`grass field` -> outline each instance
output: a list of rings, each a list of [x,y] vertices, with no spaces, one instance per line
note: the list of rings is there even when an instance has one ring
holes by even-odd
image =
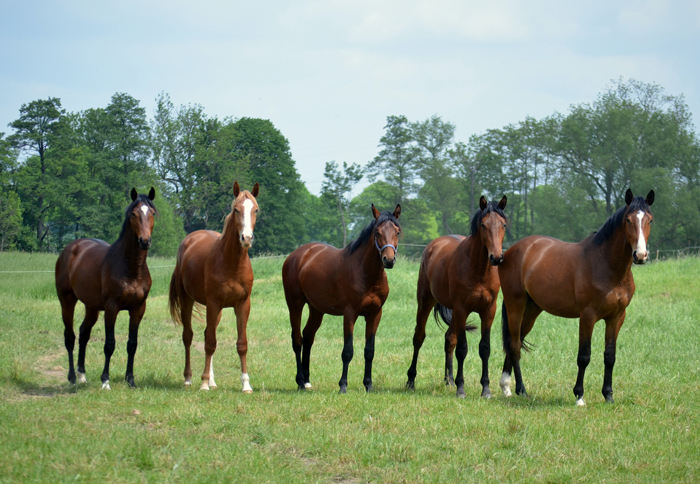
[[[502,362],[499,310],[492,337],[491,380],[494,399],[480,399],[478,336],[469,335],[470,350],[466,363],[466,399],[457,400],[454,389],[443,386],[443,331],[431,322],[419,362],[415,393],[404,389],[412,352],[418,261],[402,258],[389,274],[391,291],[377,335],[373,394],[365,394],[362,384],[364,321],[358,321],[347,396],[337,394],[341,369],[342,319],[327,316],[318,334],[311,361],[312,392],[296,392],[294,359],[280,275],[282,259],[254,260],[255,282],[249,326],[249,371],[255,394],[240,394],[240,369],[235,347],[236,333],[232,310],[225,310],[219,333],[216,372],[218,390],[198,392],[198,382],[203,366],[203,323],[195,332],[193,388],[183,387],[184,354],[180,330],[168,318],[167,295],[172,259],[150,259],[154,283],[141,329],[135,365],[136,390],[128,388],[123,379],[126,362],[127,315],[123,312],[116,325],[117,348],[111,362],[111,391],[100,390],[104,331],[102,318],[94,328],[86,359],[88,384],[74,388],[67,383],[67,363],[60,312],[51,272],[12,273],[3,271],[52,271],[57,256],[0,252],[0,482],[232,482],[451,482],[700,482],[700,330],[700,259],[690,258],[634,267],[637,290],[620,335],[614,376],[615,404],[606,405],[602,396],[604,323],[594,332],[593,357],[586,376],[586,408],[575,408],[572,390],[576,378],[577,322],[542,315],[528,338],[538,347],[523,358],[523,375],[532,400],[502,397],[498,384]],[[76,331],[82,319],[82,305],[76,312]]]

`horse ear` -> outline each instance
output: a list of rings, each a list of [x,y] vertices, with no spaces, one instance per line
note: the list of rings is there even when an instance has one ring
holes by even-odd
[[[393,214],[396,219],[397,219],[400,217],[401,211],[401,205],[399,204],[398,203]]]
[[[251,193],[253,196],[253,197],[257,198],[259,191],[259,184],[260,183],[256,182],[252,189]]]
[[[137,190],[134,188],[132,188],[131,193],[131,197],[132,201],[135,201],[138,196]]]
[[[372,212],[375,219],[377,219],[381,216],[380,215],[379,209],[378,211],[372,202],[371,206]]]
[[[654,190],[650,190],[650,191],[647,196],[646,199],[647,204],[650,206],[653,204],[655,196]]]
[[[479,206],[482,211],[487,208],[488,203],[485,197],[482,195],[480,198],[479,202]]]
[[[632,192],[630,188],[629,187],[625,194],[625,204],[629,206],[632,201],[634,197]]]
[[[507,197],[504,195],[502,199],[500,201],[498,205],[498,207],[502,210],[504,210],[507,204]]]
[[[154,187],[151,187],[150,191],[149,192],[148,197],[151,201],[154,200],[156,192],[155,191]]]
[[[234,181],[233,188],[233,192],[234,198],[238,196],[240,192],[240,188],[238,182],[236,181]]]

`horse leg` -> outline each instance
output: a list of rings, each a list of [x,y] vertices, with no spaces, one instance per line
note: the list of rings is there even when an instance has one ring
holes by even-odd
[[[127,345],[127,365],[125,377],[125,380],[131,388],[135,388],[133,372],[134,359],[138,343],[138,336],[139,326],[146,309],[146,301],[144,301],[140,307],[129,311],[130,318],[129,325],[129,333]]]
[[[586,313],[581,315],[579,323],[579,347],[577,359],[578,373],[576,383],[573,390],[576,397],[576,406],[585,406],[585,402],[583,398],[584,390],[584,378],[586,369],[590,361],[591,355],[591,343],[592,335],[596,319],[595,315]]]
[[[413,342],[414,351],[411,365],[407,373],[408,379],[406,387],[410,389],[415,389],[415,380],[417,373],[417,365],[418,355],[426,336],[425,330],[427,321],[436,302],[429,290],[429,283],[426,277],[422,277],[422,270],[419,277],[418,288],[418,307],[416,317],[416,326],[414,331]]]
[[[607,403],[614,403],[612,385],[612,375],[616,357],[616,341],[620,330],[626,316],[626,309],[619,316],[606,320],[605,319],[606,327],[604,361],[605,368],[602,392]]]
[[[194,300],[187,296],[183,296],[181,300],[181,305],[180,309],[181,313],[181,319],[183,327],[182,339],[185,350],[185,367],[183,375],[185,380],[184,383],[185,386],[191,386],[192,382],[191,355],[191,346],[193,338],[192,321],[192,313],[194,302]]]
[[[310,389],[311,386],[309,378],[310,374],[310,352],[315,340],[315,335],[320,326],[321,325],[324,313],[317,310],[309,304],[309,316],[305,327],[303,331],[302,356],[302,372],[303,384],[305,389]]]
[[[69,365],[68,382],[74,385],[76,384],[76,378],[74,366],[74,354],[75,336],[73,327],[74,321],[74,311],[77,300],[76,296],[72,292],[62,295],[59,299],[61,304],[62,312],[62,318],[64,325],[64,342],[68,355]]]
[[[296,377],[296,381],[299,390],[305,390],[305,383],[302,368],[302,346],[303,342],[301,330],[301,320],[304,303],[299,304],[297,301],[293,301],[287,300],[287,302],[290,318],[292,345],[295,356],[297,370]],[[309,387],[311,386],[309,382]]]
[[[354,352],[353,343],[353,336],[354,326],[357,316],[351,313],[346,313],[344,316],[344,347],[341,356],[343,364],[343,370],[339,384],[340,388],[339,393],[343,394],[347,392],[347,376],[349,364],[353,357]]]
[[[241,364],[241,372],[242,393],[253,393],[253,390],[249,382],[249,378],[247,366],[247,326],[250,310],[250,298],[247,298],[242,304],[234,308],[237,322],[237,349]]]
[[[205,365],[203,373],[201,377],[202,382],[200,390],[210,390],[210,387],[215,386],[211,373],[213,356],[217,347],[216,330],[221,318],[222,308],[218,303],[208,303],[206,309],[206,328],[204,333],[205,345]]]
[[[524,302],[520,298],[514,302],[515,310],[508,311],[504,305],[502,310],[507,311],[505,315],[504,323],[507,327],[508,335],[510,342],[504,363],[503,372],[501,378],[500,385],[506,398],[511,396],[510,386],[511,380],[511,373],[515,369],[516,377],[516,394],[527,397],[521,374],[519,362],[523,340],[533,327],[536,319],[542,311],[527,294]],[[517,347],[517,366],[513,351]],[[516,319],[510,318],[514,314]],[[520,380],[520,387],[518,383]]]
[[[446,386],[455,386],[455,380],[453,376],[453,356],[455,348],[457,345],[459,337],[456,332],[453,332],[451,324],[445,334],[445,342],[444,346],[445,356],[445,368],[444,381]]]
[[[480,382],[482,385],[482,391],[481,396],[484,398],[491,398],[490,385],[488,364],[490,356],[490,337],[491,329],[495,314],[496,308],[495,301],[489,308],[480,314],[481,326],[481,337],[479,345],[479,355],[482,361],[482,374]]]
[[[87,383],[87,380],[85,376],[85,362],[86,348],[91,335],[91,331],[98,319],[99,315],[99,311],[91,308],[85,307],[85,317],[79,329],[79,346],[77,372],[77,379],[78,383]]]
[[[457,357],[457,361],[458,367],[457,372],[457,376],[454,381],[457,387],[456,397],[463,398],[466,396],[464,388],[464,376],[463,371],[464,361],[468,353],[468,346],[466,334],[466,320],[469,313],[460,305],[453,310],[453,315],[449,330],[456,334],[455,356]]]
[[[378,312],[373,315],[365,317],[366,329],[364,354],[365,360],[365,370],[363,382],[367,392],[371,392],[373,388],[372,385],[372,366],[375,349],[375,340],[377,329],[381,319],[382,309],[380,308]]]
[[[102,385],[102,389],[110,390],[111,388],[109,384],[109,369],[111,357],[115,349],[116,342],[114,333],[116,321],[119,309],[114,303],[106,305],[105,310],[105,342],[104,346],[105,362],[104,368],[101,377]]]

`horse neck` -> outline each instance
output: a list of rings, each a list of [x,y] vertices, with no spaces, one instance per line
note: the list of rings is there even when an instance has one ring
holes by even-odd
[[[385,272],[381,257],[374,243],[376,234],[373,232],[369,239],[365,242],[364,246],[360,246],[350,258],[356,260],[352,267],[357,267],[359,262],[359,267],[361,267],[365,276],[365,280],[369,281],[373,281],[377,279]]]
[[[122,258],[126,265],[129,276],[133,278],[138,278],[141,274],[145,267],[147,271],[147,266],[146,262],[148,251],[141,249],[136,236],[130,225],[128,225],[122,237],[113,244],[113,253],[118,254]]]
[[[223,260],[225,264],[237,265],[240,261],[248,256],[248,248],[243,248],[240,243],[238,230],[236,224],[231,221],[232,214],[229,214],[226,219],[224,229],[219,241],[219,247],[223,254]]]
[[[610,238],[597,247],[597,251],[601,258],[607,261],[609,267],[616,282],[623,279],[630,270],[632,265],[632,256],[633,250],[626,238],[624,228],[620,227],[614,231]]]
[[[488,260],[488,251],[486,247],[483,243],[479,231],[478,233],[468,236],[460,245],[459,250],[465,251],[469,261],[469,271],[470,275],[478,275],[483,278],[491,273],[491,266]]]

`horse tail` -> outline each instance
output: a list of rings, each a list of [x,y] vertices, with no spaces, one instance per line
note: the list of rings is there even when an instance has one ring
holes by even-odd
[[[441,318],[448,327],[451,324],[453,312],[451,309],[445,307],[439,303],[437,303],[433,310],[434,317],[437,325],[441,328],[440,319]],[[469,332],[477,331],[477,326],[470,324],[468,320],[466,323],[465,330]],[[438,315],[441,317],[439,319]]]
[[[176,325],[182,325],[182,316],[181,312],[182,306],[182,302],[181,291],[182,281],[179,264],[177,263],[171,279],[169,291],[169,308],[172,319]]]
[[[502,304],[502,329],[503,349],[506,354],[508,354],[510,344],[512,339],[508,323],[508,319],[506,306],[504,301]],[[529,352],[533,350],[535,346],[524,339],[524,337],[521,337],[521,347],[524,351]]]

